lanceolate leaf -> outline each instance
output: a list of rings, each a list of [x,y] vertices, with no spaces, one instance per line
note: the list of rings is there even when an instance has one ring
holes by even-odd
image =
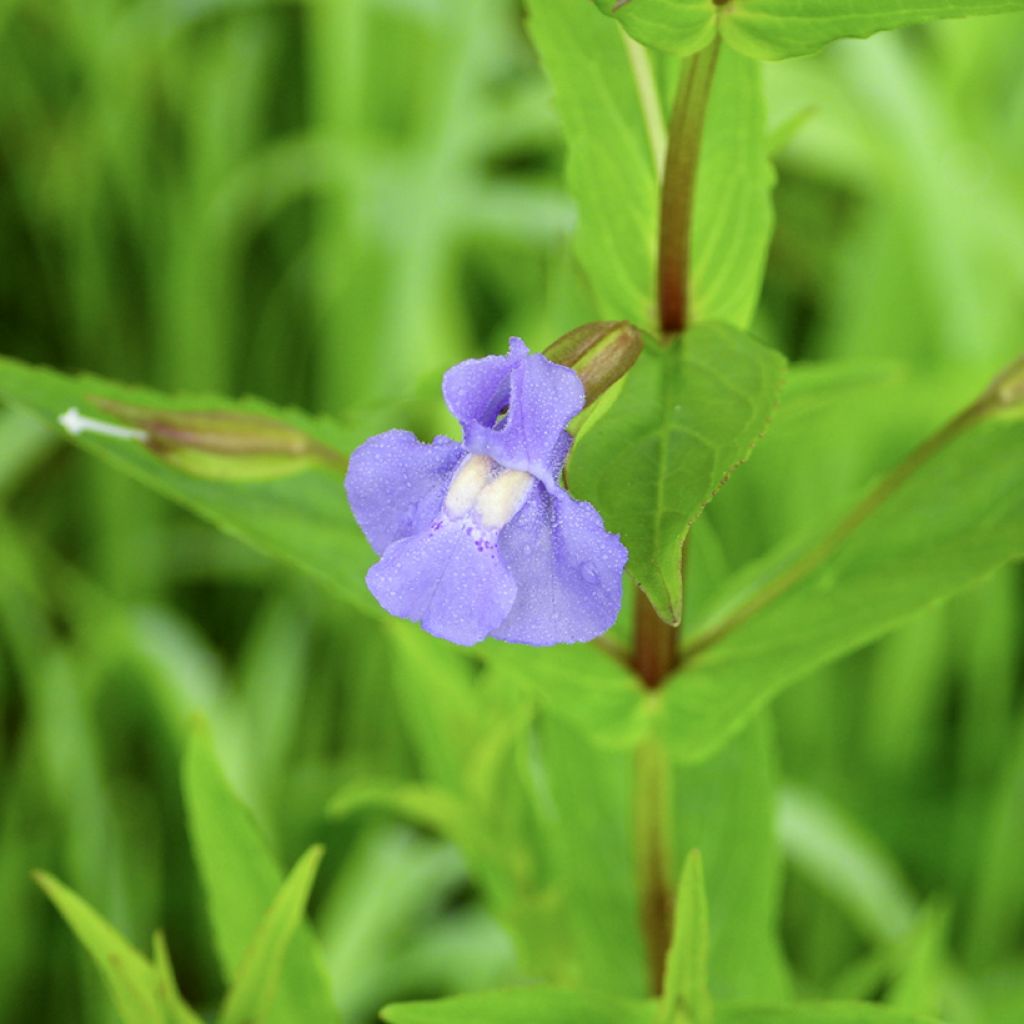
[[[766,259],[774,222],[772,200],[775,172],[768,155],[760,69],[757,62],[723,47],[718,58],[707,106],[697,174],[692,245],[692,322],[723,321],[745,329],[751,325],[761,292]]]
[[[568,146],[567,177],[579,211],[576,247],[603,316],[628,319],[647,328],[654,328],[655,254],[666,118],[647,54],[586,3],[555,3],[533,0],[529,4],[531,33],[554,91]],[[699,156],[693,217],[691,302],[694,320],[719,320],[744,328],[749,326],[760,292],[773,221],[770,196],[775,176],[768,158],[759,70],[755,62],[735,52],[722,51],[714,73]],[[711,0],[690,5],[666,0],[665,8],[679,13],[691,6],[703,20],[713,19]],[[632,8],[628,4],[617,9],[616,17],[627,19]]]
[[[629,569],[663,618],[678,622],[681,610],[680,554],[687,530],[733,468],[747,458],[768,422],[782,383],[784,360],[737,329],[721,325],[702,325],[687,332],[679,346],[649,349],[630,373],[621,395],[606,415],[580,438],[568,471],[573,490],[599,507],[610,529],[620,533],[630,553]]]
[[[841,4],[833,0],[734,0],[727,4],[716,5],[713,0],[594,0],[599,8],[619,22],[633,37],[651,47],[679,54],[689,54],[707,44],[713,37],[717,20],[723,39],[740,52],[759,59],[774,59],[810,53],[841,37],[865,37],[880,31],[941,19],[1010,12],[1024,9],[1024,0],[847,0]]]
[[[73,440],[80,447],[267,555],[305,570],[346,600],[366,609],[373,606],[362,579],[373,555],[349,513],[340,468],[299,456],[300,472],[259,479],[210,478],[210,459],[224,463],[226,457],[187,447],[158,453],[141,443],[84,433]],[[338,424],[291,410],[277,409],[252,399],[236,402],[205,396],[169,396],[88,376],[70,376],[0,357],[0,398],[28,406],[57,426],[58,417],[73,407],[102,420],[115,421],[119,417],[110,409],[130,410],[133,427],[148,409],[176,424],[183,412],[201,412],[218,425],[235,418],[247,430],[254,416],[281,425],[278,435],[298,432],[341,457],[361,439]],[[276,475],[283,457],[274,455]],[[247,462],[249,454],[227,460]]]
[[[673,777],[674,848],[678,855],[697,848],[702,855],[709,914],[710,989],[716,1000],[777,1003],[789,994],[787,974],[778,939],[778,908],[781,879],[781,859],[777,849],[775,819],[776,768],[771,723],[763,714],[709,759],[699,764],[677,765]]]
[[[578,732],[553,716],[541,718],[535,735],[543,782],[538,791],[537,808],[546,826],[543,830],[544,859],[552,864],[554,890],[564,895],[557,911],[558,923],[567,933],[563,942],[572,974],[581,986],[606,993],[637,996],[646,993],[649,977],[644,948],[635,864],[634,752],[601,750]]]
[[[256,1024],[269,1020],[290,943],[303,920],[305,908],[324,850],[323,846],[314,846],[307,851],[295,866],[270,905],[241,961],[220,1018],[220,1024]]]
[[[190,741],[183,767],[183,786],[191,843],[207,897],[216,945],[227,978],[235,977],[243,965],[259,928],[281,885],[282,875],[249,813],[228,786],[205,735],[197,730]],[[313,1024],[337,1024],[328,983],[312,933],[301,924],[285,955],[273,1011],[266,1019],[276,1024],[288,1024],[299,1020]]]
[[[658,729],[681,760],[700,760],[711,753],[783,687],[889,631],[918,611],[944,600],[1006,562],[1024,555],[1024,475],[1021,471],[1021,453],[1024,449],[1024,422],[995,420],[975,426],[923,466],[813,572],[688,664],[667,685]],[[744,573],[721,601],[718,619],[791,564],[799,553],[789,550]]]
[[[157,932],[153,939],[153,962],[158,981],[160,998],[166,1013],[167,1024],[203,1024],[201,1019],[184,1001],[179,991],[165,938],[162,932]]]
[[[580,214],[575,247],[590,280],[602,315],[650,327],[653,321],[655,235],[657,220],[659,157],[664,135],[664,116],[646,54],[588,3],[528,0],[529,30],[553,89],[568,145],[567,177]]]
[[[709,989],[709,936],[708,909],[702,861],[698,850],[692,850],[686,859],[678,888],[671,945],[666,960],[660,1020],[665,1024],[681,1018],[697,1024],[712,1024],[713,1011]]]
[[[736,0],[722,9],[721,32],[727,42],[741,52],[760,59],[771,59],[795,56],[813,52],[833,40],[844,37],[865,37],[882,30],[941,19],[1024,10],[1024,0],[847,0],[841,4],[833,0]],[[631,5],[668,3],[672,0],[629,0]]]
[[[59,911],[89,954],[102,975],[123,1024],[149,1024],[163,1019],[159,977],[153,965],[126,941],[116,929],[75,893],[50,875],[38,873],[35,879]]]

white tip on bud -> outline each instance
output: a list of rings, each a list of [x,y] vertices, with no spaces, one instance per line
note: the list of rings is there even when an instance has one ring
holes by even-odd
[[[144,442],[148,441],[148,433],[144,430],[127,427],[95,419],[81,414],[77,407],[70,407],[58,417],[58,421],[64,430],[71,436],[77,436],[89,433],[125,440]]]

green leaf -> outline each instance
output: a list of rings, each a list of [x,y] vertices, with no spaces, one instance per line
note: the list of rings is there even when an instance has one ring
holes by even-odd
[[[648,718],[651,709],[643,700],[644,691],[638,678],[624,662],[592,645],[581,644],[559,647],[556,651],[490,641],[480,649],[488,669],[497,685],[517,688],[535,699],[541,706],[577,727],[596,744],[615,747],[631,746],[649,731]]]
[[[710,759],[698,764],[677,764],[672,776],[674,849],[684,851],[696,848],[701,850],[710,918],[710,989],[716,1000],[778,1002],[788,995],[786,971],[778,940],[778,908],[781,884],[781,861],[776,836],[776,761],[770,720],[763,714]]]
[[[464,650],[428,634],[417,626],[398,620],[388,620],[386,633],[390,642],[393,665],[391,677],[406,735],[416,753],[423,776],[453,792],[461,792],[466,781],[467,765],[484,727],[481,703],[474,689],[474,665]]]
[[[654,274],[659,168],[664,145],[664,118],[654,77],[645,54],[587,2],[553,3],[548,0],[527,0],[528,28],[554,92],[568,147],[567,181],[580,211],[575,250],[589,277],[602,317],[625,319],[649,328],[654,321]]]
[[[939,1024],[933,1019],[875,1004],[864,1003],[822,1002],[775,1007],[721,1006],[716,1009],[716,1024]]]
[[[536,987],[479,993],[432,1001],[392,1004],[382,1010],[380,1016],[388,1024],[585,1024],[654,1024],[656,1011],[655,1004],[623,1000],[610,996],[551,988]]]
[[[678,888],[671,943],[666,961],[660,1019],[663,1024],[671,1024],[675,1020],[682,1019],[692,1024],[712,1024],[713,1010],[709,988],[709,930],[707,896],[705,889],[702,860],[699,851],[694,848],[687,856]]]
[[[373,606],[362,580],[373,556],[349,512],[341,473],[304,455],[297,458],[299,472],[280,477],[281,455],[272,456],[275,476],[244,480],[210,477],[210,459],[223,464],[224,456],[197,449],[177,448],[161,456],[142,443],[84,433],[73,442],[148,487],[191,510],[262,553],[304,570],[345,600],[365,609]],[[135,417],[149,410],[173,421],[184,413],[203,413],[207,421],[239,416],[243,424],[272,421],[278,426],[274,439],[300,434],[334,452],[346,452],[361,439],[332,421],[272,407],[251,399],[235,402],[208,396],[169,396],[88,376],[70,376],[0,357],[0,398],[28,406],[57,426],[57,418],[70,408],[79,408],[100,419],[113,420],[118,417],[104,410],[103,402],[131,406]],[[255,456],[264,465],[260,472],[267,473],[265,456]]]
[[[1024,9],[1024,0],[875,0],[850,0],[839,5],[833,0],[739,0],[722,11],[721,32],[725,40],[739,51],[759,59],[774,59],[812,53],[833,40],[845,37],[866,37],[880,31],[939,19],[1011,12]],[[660,4],[671,5],[671,0],[630,0],[629,6],[657,8]]]
[[[867,940],[880,946],[888,946],[905,936],[910,928],[916,908],[916,899],[894,859],[877,839],[819,795],[790,785],[783,789],[780,801],[778,828],[792,871],[813,884],[843,910]]]
[[[682,761],[705,758],[785,686],[895,628],[917,612],[945,600],[1008,561],[1024,555],[1024,475],[1020,470],[1020,454],[1024,449],[1024,423],[994,419],[971,428],[926,463],[817,568],[766,607],[696,657],[669,681],[663,692],[662,714],[655,726]],[[709,617],[713,624],[792,563],[805,549],[789,548],[740,574]]]
[[[210,909],[215,943],[226,976],[236,978],[255,934],[282,883],[281,873],[248,811],[229,788],[204,733],[197,728],[190,739],[183,764],[183,790],[191,840]],[[329,984],[311,930],[301,925],[285,956],[277,997],[268,1020],[281,1024],[299,1020],[313,1024],[334,1024],[336,1017],[331,1000]]]
[[[568,933],[560,960],[571,962],[571,976],[589,989],[638,997],[646,993],[649,980],[638,896],[634,797],[636,752],[602,750],[559,718],[540,717],[536,732],[536,755],[543,777],[543,790],[536,794],[537,810],[544,822],[539,835],[546,848],[544,862],[551,862],[555,890],[561,897],[557,910],[558,922]]]
[[[784,359],[734,328],[718,324],[697,326],[685,334],[680,345],[648,350],[627,377],[625,387],[608,413],[581,437],[568,469],[572,490],[601,510],[609,529],[619,533],[630,554],[629,569],[665,621],[678,622],[681,614],[682,590],[680,567],[681,548],[688,529],[734,468],[746,459],[766,428],[783,379]]]
[[[531,33],[556,96],[568,146],[567,182],[580,210],[576,252],[589,277],[601,314],[653,329],[657,226],[659,221],[660,180],[666,142],[665,115],[649,56],[586,3],[552,3],[536,0],[529,3]],[[748,328],[760,293],[773,220],[770,195],[775,176],[768,157],[759,69],[756,62],[734,52],[721,52],[711,87],[699,157],[693,218],[691,303],[695,320],[719,320]],[[628,17],[629,5],[620,8],[616,17]],[[710,12],[710,0],[700,4]]]
[[[325,847],[315,846],[309,849],[295,865],[268,909],[241,961],[220,1017],[221,1024],[260,1024],[268,1020],[284,967],[284,958],[303,919],[306,906]]]
[[[629,1001],[591,993],[539,987],[486,992],[432,1001],[393,1004],[384,1008],[380,1017],[388,1024],[653,1024],[660,1019],[658,1005],[652,1002]],[[937,1024],[931,1019],[875,1004],[830,1002],[767,1007],[726,1004],[716,1009],[715,1024]]]
[[[169,1024],[203,1024],[202,1020],[185,1002],[179,991],[164,934],[158,931],[153,937],[153,961],[158,978],[159,994]]]
[[[616,20],[636,40],[652,47],[682,54],[692,53],[708,44],[715,35],[716,9],[713,0],[594,0],[599,9]]]
[[[366,809],[386,811],[446,837],[460,845],[468,854],[486,848],[486,836],[482,835],[472,811],[466,802],[439,786],[386,779],[358,779],[342,785],[332,797],[327,809],[329,816],[342,819]]]
[[[123,1024],[149,1024],[166,1020],[159,995],[160,981],[154,967],[122,937],[120,933],[74,892],[46,873],[38,872],[33,876],[92,958],[101,974]]]
[[[759,301],[774,222],[772,199],[775,175],[768,151],[760,65],[755,61],[723,47],[718,57],[707,105],[697,173],[692,244],[693,259],[691,289],[692,322],[722,321],[744,329],[750,326]]]

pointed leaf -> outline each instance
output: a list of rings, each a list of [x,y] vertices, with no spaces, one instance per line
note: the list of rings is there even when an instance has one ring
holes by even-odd
[[[654,327],[656,241],[667,118],[648,54],[586,3],[560,3],[531,0],[529,29],[553,88],[568,146],[567,179],[580,213],[575,245],[603,316],[628,319],[649,330]],[[760,293],[773,222],[771,197],[774,175],[768,156],[758,63],[735,52],[720,53],[709,96],[698,163],[693,222],[693,278],[690,289],[695,320],[718,320],[748,328]],[[641,0],[615,5],[615,18],[629,20]],[[712,24],[714,6],[710,0],[700,0],[700,19]],[[665,0],[665,6],[678,13],[688,3]],[[654,18],[651,31],[663,36],[662,19]]]
[[[568,146],[567,179],[580,213],[575,248],[591,282],[602,315],[650,327],[653,321],[655,236],[658,198],[658,169],[664,142],[664,119],[655,82],[645,54],[587,2],[553,3],[548,0],[528,0],[528,28],[554,91]]]
[[[699,850],[690,850],[685,862],[678,889],[674,918],[672,940],[666,960],[661,1007],[661,1022],[665,1024],[681,1019],[693,1024],[712,1024],[713,1012],[709,984],[709,935],[708,908],[702,861]]]
[[[769,157],[760,63],[724,47],[719,54],[709,96],[699,154],[692,239],[692,323],[720,321],[745,329],[750,327],[759,301],[774,222],[772,195],[776,174]]]
[[[152,1024],[166,1019],[159,997],[160,984],[156,970],[140,953],[127,942],[115,928],[74,892],[50,875],[39,871],[34,877],[94,961],[101,974],[123,1024]]]
[[[373,606],[362,579],[372,556],[349,511],[337,460],[312,458],[304,445],[320,446],[332,453],[347,452],[358,439],[339,424],[248,399],[238,402],[204,396],[169,396],[88,376],[69,376],[0,356],[0,399],[26,405],[50,421],[57,431],[58,417],[74,407],[96,419],[119,422],[136,431],[148,411],[180,440],[191,430],[202,435],[206,447],[164,447],[83,432],[73,442],[150,488],[190,510],[263,553],[304,570],[346,600],[366,609]],[[239,442],[274,447],[270,454],[251,451],[230,456],[207,449]],[[291,457],[275,449],[297,444],[296,471],[282,477],[279,466]],[[222,466],[225,458],[246,464],[238,472],[210,476],[210,461]],[[245,461],[254,459],[260,465],[255,469]],[[268,477],[268,462],[277,468]]]
[[[941,19],[1001,13],[1024,10],[1024,0],[861,0],[852,0],[839,4],[832,0],[741,0],[723,9],[721,32],[727,42],[741,52],[760,59],[773,59],[810,53],[841,37],[865,37],[880,31]],[[630,6],[653,6],[659,4],[670,4],[672,0],[630,0]]]
[[[776,806],[777,770],[771,723],[763,714],[709,759],[699,764],[677,765],[672,780],[675,850],[700,849],[710,922],[709,945],[709,987],[716,1000],[774,1003],[782,1001],[790,992],[778,934],[778,913],[781,885],[781,861],[776,834]]]
[[[572,491],[599,507],[609,528],[619,533],[630,554],[629,569],[665,621],[679,621],[682,596],[680,565],[681,547],[690,526],[736,466],[745,460],[766,428],[783,381],[784,359],[737,329],[715,324],[695,327],[686,333],[680,345],[648,350],[627,377],[622,393],[607,414],[581,437],[568,469]]]
[[[157,932],[153,939],[153,961],[157,975],[159,990],[159,996],[165,1012],[165,1018],[169,1024],[203,1024],[200,1017],[187,1005],[180,993],[165,938],[162,932]]]
[[[219,768],[206,735],[197,728],[189,742],[183,765],[183,787],[190,838],[209,905],[216,947],[226,977],[235,977],[265,913],[281,886],[282,875],[247,808],[235,796]],[[336,1015],[332,1005],[329,985],[313,935],[307,926],[301,925],[285,956],[279,989],[269,1021],[279,1024],[300,1020],[309,1024],[335,1024]]]
[[[293,938],[303,920],[305,909],[324,851],[321,845],[308,849],[291,871],[267,911],[242,959],[220,1017],[221,1024],[260,1024],[268,1020],[284,967],[284,959]]]
[[[663,715],[655,726],[681,760],[703,759],[787,685],[897,627],[915,613],[951,597],[1006,562],[1024,556],[1024,476],[1020,469],[1024,440],[1024,422],[998,418],[971,428],[921,467],[827,558],[787,591],[692,660],[664,687]],[[810,544],[794,550],[792,545],[739,574],[710,613],[710,623],[720,620],[792,564]]]

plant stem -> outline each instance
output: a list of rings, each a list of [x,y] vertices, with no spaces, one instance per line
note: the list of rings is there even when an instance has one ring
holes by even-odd
[[[645,594],[638,587],[636,595],[635,626],[635,646],[633,666],[647,689],[657,690],[678,662],[677,643],[677,629],[662,620]]]
[[[669,127],[669,140],[662,186],[659,247],[658,288],[660,323],[663,334],[674,334],[686,329],[689,317],[689,284],[694,197],[700,144],[706,107],[719,48],[718,37],[707,48],[691,57],[681,76]]]
[[[680,622],[674,626],[664,621],[641,589],[637,587],[634,628],[634,646],[632,665],[647,689],[658,690],[679,663],[678,638],[682,631],[683,608],[680,612]],[[681,576],[685,577],[688,543],[688,537],[683,546],[680,567]]]
[[[693,208],[700,143],[706,107],[720,44],[717,37],[708,47],[691,57],[681,74],[671,118],[663,178],[660,216],[658,288],[659,318],[663,336],[675,334],[685,329],[688,319],[688,301]],[[633,665],[648,689],[658,689],[678,663],[678,636],[682,623],[675,627],[661,620],[643,591],[637,590]],[[686,549],[685,543],[679,572],[685,577]]]
[[[697,168],[705,112],[720,43],[717,38],[706,49],[693,56],[682,73],[671,117],[662,186],[659,238],[658,293],[659,320],[664,342],[686,329],[689,316],[690,253]],[[673,870],[671,851],[672,809],[670,794],[671,766],[663,745],[655,739],[646,741],[637,751],[635,771],[636,845],[641,918],[646,947],[651,992],[660,994],[665,960],[671,937]],[[678,643],[683,621],[674,626],[662,620],[645,594],[637,589],[633,665],[646,688],[653,691],[661,687],[679,662]],[[687,546],[683,545],[679,573],[685,578]]]
[[[992,387],[918,447],[827,535],[765,586],[748,601],[720,623],[702,632],[684,649],[682,660],[688,662],[714,645],[772,603],[822,564],[885,502],[921,467],[957,437],[1000,404],[994,391]]]
[[[635,769],[636,790],[635,794],[637,871],[640,882],[641,906],[641,920],[647,951],[650,991],[656,995],[661,993],[664,964],[671,939],[672,899],[671,875],[672,865],[670,826],[671,818],[671,766],[663,746],[656,741],[646,741],[637,749]]]

